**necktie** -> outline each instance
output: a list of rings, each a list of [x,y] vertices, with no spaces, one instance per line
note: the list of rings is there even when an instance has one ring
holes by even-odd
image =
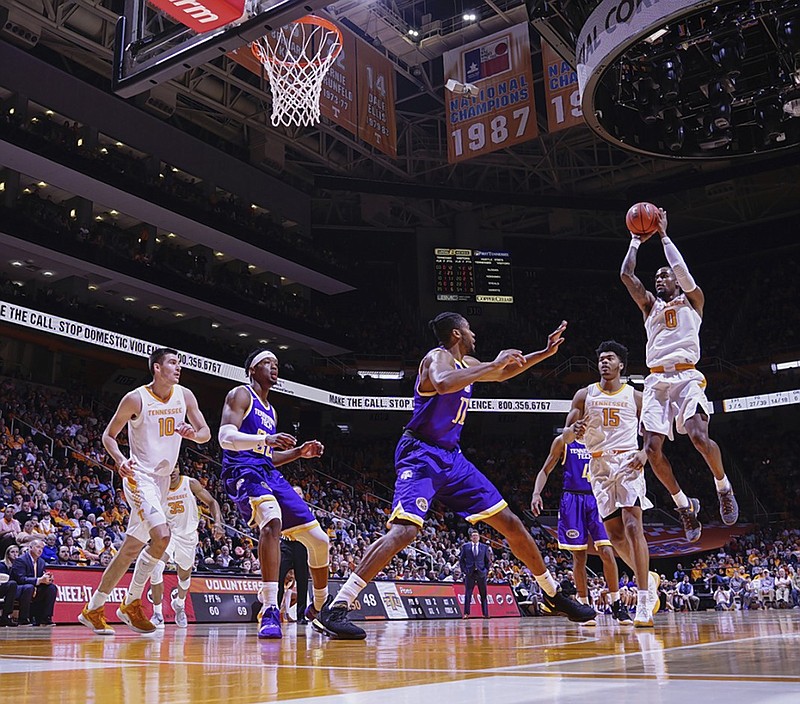
[[[478,554],[478,546],[477,544],[473,544],[473,552],[476,557]]]
[[[38,580],[37,565],[37,560],[35,559],[31,556],[32,565],[33,565],[34,580]],[[33,597],[35,597],[37,593],[37,587],[35,582],[34,584]]]

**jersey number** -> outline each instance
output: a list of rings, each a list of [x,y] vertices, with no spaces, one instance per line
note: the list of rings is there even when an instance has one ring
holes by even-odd
[[[264,444],[258,444],[253,450],[254,453],[263,455],[266,457],[272,457],[273,449],[271,446]],[[258,429],[256,434],[265,436],[268,434],[265,429]]]
[[[171,436],[175,433],[175,419],[172,417],[164,417],[158,419],[159,429],[159,433],[160,437]]]
[[[585,481],[591,482],[591,480],[589,468],[590,464],[587,462],[585,465],[581,475],[581,478],[587,480]]]
[[[454,424],[464,425],[469,404],[470,399],[466,397],[460,397],[460,405],[457,412],[455,417],[452,421],[453,425]]]
[[[171,515],[175,515],[180,514],[185,512],[185,508],[183,502],[184,501],[174,501],[168,503],[169,511]]]
[[[675,310],[670,308],[671,309],[666,309],[664,314],[666,327],[670,329],[675,329],[678,325],[678,321],[677,314]]]
[[[619,409],[609,408],[602,409],[603,413],[603,425],[609,427],[615,427],[620,425]]]

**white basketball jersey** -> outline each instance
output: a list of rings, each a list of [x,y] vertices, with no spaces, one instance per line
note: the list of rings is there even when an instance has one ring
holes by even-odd
[[[587,387],[585,406],[586,415],[598,415],[602,420],[601,433],[588,433],[584,439],[588,451],[595,452],[618,450],[638,450],[638,423],[637,410],[633,387],[625,383],[616,393],[610,393],[603,390],[598,382]]]
[[[183,386],[174,385],[168,399],[162,400],[155,396],[147,386],[141,386],[137,390],[141,398],[142,409],[138,417],[128,422],[128,434],[131,456],[137,460],[137,470],[148,474],[161,475],[169,475],[177,461],[182,438],[174,429],[185,420],[186,410]]]
[[[167,519],[172,533],[181,536],[189,536],[196,532],[199,524],[199,513],[196,499],[190,488],[190,478],[182,475],[179,486],[175,489],[170,489],[167,495],[166,502]]]
[[[649,368],[664,367],[668,368],[677,364],[696,364],[700,358],[700,342],[699,335],[702,319],[698,312],[691,305],[682,293],[667,303],[657,297],[645,323],[647,337],[646,352],[646,363]]]

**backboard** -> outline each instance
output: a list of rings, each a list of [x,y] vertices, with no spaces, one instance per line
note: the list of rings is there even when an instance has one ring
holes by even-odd
[[[271,31],[330,3],[330,0],[247,0],[242,18],[209,31],[200,33],[143,0],[125,0],[124,11],[116,26],[113,75],[113,91],[123,98],[132,97],[213,59],[247,44]],[[209,3],[202,0],[160,0],[176,7],[172,14],[184,14],[187,22],[196,25],[214,14],[208,10]]]

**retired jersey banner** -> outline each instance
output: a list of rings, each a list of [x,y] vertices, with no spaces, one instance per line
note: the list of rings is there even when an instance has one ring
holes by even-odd
[[[340,27],[342,34],[342,49],[323,80],[320,102],[320,113],[355,136],[358,136],[357,97],[357,89],[358,41],[355,36],[344,27]]]
[[[580,94],[575,69],[558,54],[546,41],[542,40],[542,51],[543,71],[547,104],[548,132],[553,133],[574,126],[584,124],[583,115],[580,103]]]
[[[395,70],[391,60],[361,41],[358,47],[358,137],[391,157],[397,157],[397,135],[395,105]]]
[[[446,90],[445,98],[448,124],[448,161],[455,163],[530,140],[538,136],[534,98],[530,46],[527,23],[522,23],[443,54],[445,84],[450,79],[475,85],[479,89],[478,96],[456,94]]]

